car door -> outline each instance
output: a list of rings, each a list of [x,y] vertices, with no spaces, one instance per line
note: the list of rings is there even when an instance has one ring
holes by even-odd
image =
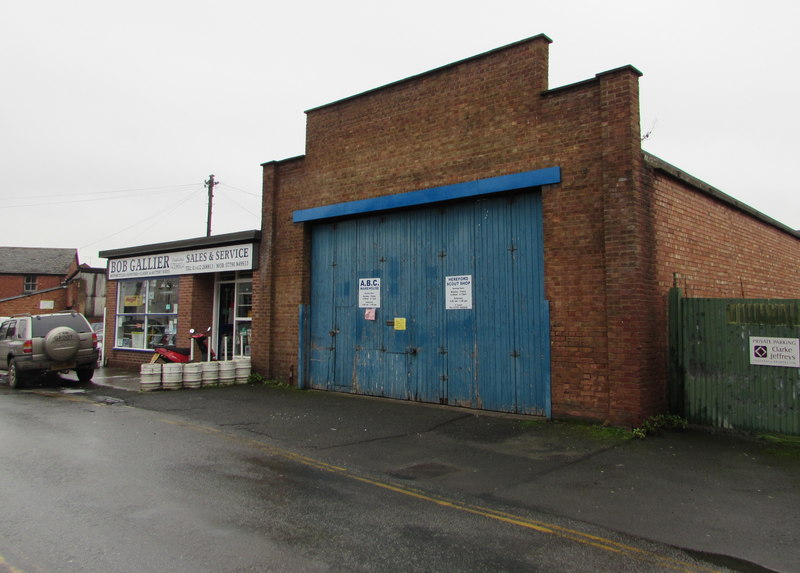
[[[7,335],[10,329],[11,325],[14,321],[6,320],[0,326],[0,368],[5,369],[7,368],[7,357],[9,353]]]

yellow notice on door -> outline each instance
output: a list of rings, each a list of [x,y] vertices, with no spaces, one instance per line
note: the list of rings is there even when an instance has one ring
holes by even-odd
[[[394,330],[406,330],[406,318],[401,318],[395,317],[394,320]]]

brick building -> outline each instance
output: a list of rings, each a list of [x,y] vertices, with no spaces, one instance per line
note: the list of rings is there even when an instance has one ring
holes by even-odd
[[[183,348],[190,347],[190,328],[201,332],[212,326],[211,343],[219,357],[249,355],[253,286],[253,268],[258,262],[259,230],[100,251],[100,256],[108,259],[108,283],[105,357],[109,365],[134,368],[150,360],[157,344],[170,344]]]
[[[45,313],[66,310],[75,310],[84,314],[92,321],[102,321],[105,298],[105,274],[103,269],[94,269],[79,263],[77,250],[66,248],[44,248],[0,247],[0,315],[5,316],[21,313]]]
[[[253,370],[306,387],[558,417],[577,417],[629,425],[666,408],[667,346],[666,294],[674,283],[696,297],[800,298],[800,234],[640,149],[638,70],[629,66],[600,73],[586,81],[555,88],[548,87],[548,37],[541,35],[308,111],[305,155],[263,164],[263,212],[260,262],[253,274]]]

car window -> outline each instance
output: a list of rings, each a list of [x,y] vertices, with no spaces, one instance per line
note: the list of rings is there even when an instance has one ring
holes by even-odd
[[[18,321],[13,320],[9,322],[7,331],[6,336],[7,339],[13,338],[16,331],[16,322]]]
[[[52,315],[42,315],[36,316],[31,319],[32,325],[32,337],[45,337],[49,331],[60,326],[65,326],[71,328],[79,333],[87,333],[92,331],[87,320],[81,314],[54,314]]]
[[[0,327],[0,340],[4,339],[6,337],[6,333],[8,329],[9,321],[4,321]]]
[[[23,320],[18,321],[16,329],[17,330],[16,335],[18,339],[27,339],[28,321],[23,319]]]

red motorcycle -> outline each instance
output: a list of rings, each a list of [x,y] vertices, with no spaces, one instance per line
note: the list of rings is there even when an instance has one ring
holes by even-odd
[[[191,348],[179,347],[172,345],[154,345],[154,353],[149,363],[154,363],[158,361],[172,363],[187,363],[191,361]],[[194,329],[190,329],[190,339],[195,342],[200,350],[203,362],[207,360],[209,351],[208,342],[208,337],[212,327],[210,327],[203,333],[198,333]],[[216,360],[214,351],[211,348],[211,360]]]

